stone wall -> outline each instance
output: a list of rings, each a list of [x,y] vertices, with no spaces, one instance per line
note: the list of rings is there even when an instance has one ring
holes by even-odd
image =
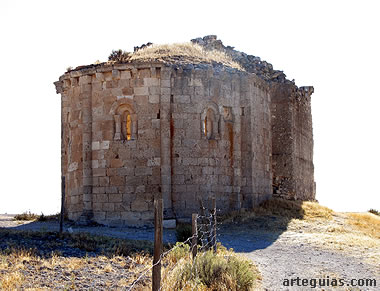
[[[62,170],[62,175],[66,175],[66,187],[68,195],[66,195],[66,208],[70,219],[77,219],[83,212],[83,194],[84,190],[83,161],[83,136],[84,136],[82,104],[88,99],[86,86],[79,82],[79,77],[75,77],[73,78],[64,80],[62,85],[65,90],[65,94],[62,94],[62,112],[61,116],[62,120]]]
[[[294,120],[294,154],[295,158],[294,163],[295,163],[294,170],[295,168],[294,176],[296,183],[296,187],[295,191],[297,200],[315,200],[316,191],[315,187],[314,176],[313,153],[313,133],[311,107],[311,95],[314,91],[313,87],[301,87],[295,91]]]
[[[313,87],[304,87],[298,88],[292,84],[280,85],[276,84],[272,86],[271,92],[272,100],[271,104],[272,124],[272,137],[273,195],[287,199],[302,200],[311,200],[315,199],[315,188],[313,158],[313,141],[310,97],[313,92]]]
[[[63,76],[61,82],[57,88],[62,94],[63,128],[63,147],[62,174],[66,176],[67,186],[66,203],[70,219],[78,219],[81,214],[87,219],[92,218],[99,222],[110,224],[131,223],[153,219],[153,198],[161,195],[161,188],[160,101],[161,88],[160,83],[161,66],[146,65],[144,66],[128,66],[92,68],[72,72]],[[129,140],[120,129],[121,119],[126,110],[131,117],[131,135]]]
[[[193,212],[199,210],[198,196],[207,202],[211,196],[216,196],[218,206],[223,212],[244,207],[250,208],[259,200],[265,199],[271,192],[271,164],[270,159],[271,145],[270,132],[269,95],[262,81],[253,75],[226,70],[220,70],[210,67],[202,69],[190,67],[186,68],[173,69],[172,74],[171,103],[170,112],[172,190],[173,207],[176,217],[188,216]],[[208,137],[204,131],[205,121],[208,111],[212,112],[214,123],[212,127],[212,134]]]
[[[312,134],[310,104],[311,88],[298,89],[293,83],[270,84],[256,75],[217,65],[165,65],[161,63],[131,63],[127,64],[104,64],[80,67],[63,75],[56,84],[57,92],[62,94],[62,175],[66,175],[66,205],[70,219],[87,221],[93,219],[98,222],[111,225],[116,224],[141,225],[153,220],[153,201],[156,196],[164,199],[164,218],[186,219],[199,210],[199,198],[207,204],[211,196],[216,196],[218,208],[224,212],[244,208],[251,208],[271,196],[274,190],[275,195],[292,199],[313,199],[315,193],[312,158]]]

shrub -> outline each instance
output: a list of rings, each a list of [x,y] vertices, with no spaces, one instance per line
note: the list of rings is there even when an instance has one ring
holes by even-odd
[[[57,212],[59,213],[48,215],[44,215],[42,212],[41,215],[38,220],[39,221],[59,221],[60,219],[60,212]],[[65,221],[68,221],[68,218],[67,213],[65,213],[64,218]]]
[[[77,234],[72,234],[71,236],[72,242],[73,240],[72,246],[84,250],[88,252],[96,251],[98,242],[96,236],[92,236],[87,233],[75,233]]]
[[[38,221],[46,221],[47,219],[47,218],[42,212],[41,214],[38,218]]]
[[[36,220],[41,222],[55,220],[59,220],[60,216],[60,213],[55,214],[51,215],[45,215],[42,213],[39,215],[32,213],[29,211],[25,212],[24,213],[15,215],[14,220],[22,220],[27,221]],[[64,219],[67,220],[67,215],[65,215]]]
[[[130,255],[132,249],[130,245],[125,241],[118,241],[113,245],[112,249],[111,249],[114,254],[118,256],[126,256]]]
[[[122,62],[130,60],[131,54],[125,51],[123,51],[120,49],[118,50],[113,50],[111,54],[109,55],[108,60],[111,61]]]
[[[228,271],[230,275],[235,281],[236,286],[236,290],[249,290],[249,289],[253,284],[255,280],[254,274],[253,273],[251,269],[252,265],[248,260],[244,260],[234,256],[230,256],[228,262]]]
[[[183,242],[187,240],[188,238],[192,236],[192,226],[189,224],[178,224],[176,228],[176,238],[178,242]]]
[[[249,261],[232,254],[228,255],[216,254],[211,251],[209,251],[203,254],[199,254],[194,261],[188,261],[176,270],[175,274],[176,278],[175,282],[175,286],[172,286],[174,290],[182,289],[186,286],[195,286],[201,289],[205,287],[209,290],[251,290],[255,283],[255,281],[258,277],[258,273],[254,268],[253,264]]]
[[[32,213],[29,211],[25,212],[21,213],[23,214],[19,214],[15,215],[14,220],[18,220],[29,221],[38,219],[40,217],[36,214]]]
[[[170,262],[175,264],[176,263],[188,255],[189,255],[190,250],[190,246],[181,242],[177,242],[173,248],[173,249],[167,256],[167,257]]]
[[[367,212],[380,216],[380,212],[374,209],[371,209]]]

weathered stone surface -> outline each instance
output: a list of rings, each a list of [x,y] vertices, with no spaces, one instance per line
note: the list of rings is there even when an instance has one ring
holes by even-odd
[[[273,70],[272,66],[256,57],[247,55],[225,46],[213,36],[194,40],[207,49],[216,48],[224,51],[245,68],[246,73],[216,64],[170,64],[150,63],[106,64],[77,69],[65,74],[55,85],[62,98],[62,123],[64,135],[62,139],[62,173],[66,178],[66,206],[70,219],[78,219],[85,214],[102,223],[138,225],[151,222],[153,218],[153,202],[155,197],[162,197],[164,201],[166,224],[173,224],[173,219],[189,219],[194,212],[199,212],[198,196],[208,204],[211,197],[216,196],[217,206],[224,213],[235,209],[250,208],[272,196],[290,199],[311,200],[315,199],[313,156],[313,141],[310,97],[313,92],[313,87],[298,87],[286,78],[282,72]]]

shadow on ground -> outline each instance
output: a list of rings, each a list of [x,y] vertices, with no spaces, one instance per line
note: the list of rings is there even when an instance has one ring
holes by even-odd
[[[0,249],[5,249],[13,246],[36,248],[45,256],[57,251],[66,256],[75,256],[94,255],[107,252],[111,248],[113,253],[122,240],[141,241],[122,246],[126,252],[143,250],[150,252],[146,246],[154,240],[154,228],[134,228],[130,227],[114,228],[102,226],[77,226],[71,223],[65,223],[65,238],[60,237],[57,232],[59,228],[58,221],[50,221],[42,222],[36,221],[25,224],[15,225],[5,228],[0,226]],[[251,252],[255,250],[266,248],[273,244],[288,227],[289,222],[294,218],[303,219],[305,212],[302,206],[302,202],[279,199],[272,199],[249,211],[241,211],[218,217],[219,225],[217,238],[226,248],[232,248],[237,252]],[[97,248],[101,238],[89,239],[87,234],[111,237],[119,240],[119,242],[107,242],[111,244],[105,252],[105,246]],[[175,230],[164,230],[164,243],[176,243],[176,235]],[[73,235],[67,232],[69,227],[73,230]],[[40,235],[32,235],[35,231],[43,233]],[[18,230],[28,235],[16,234]],[[9,230],[15,230],[14,234],[9,234]],[[68,248],[70,241],[74,248]],[[69,239],[74,236],[74,244]]]
[[[98,255],[102,255],[110,257],[117,255],[127,256],[136,253],[142,252],[148,254],[153,254],[153,242],[144,240],[128,240],[107,236],[92,234],[85,232],[81,232],[71,233],[65,232],[61,234],[56,231],[17,230],[14,228],[0,228],[0,251],[4,254],[8,255],[26,253],[42,257],[49,258],[55,255],[66,257],[93,257]]]
[[[302,201],[291,201],[280,199],[271,199],[263,203],[251,211],[243,211],[224,217],[220,223],[219,240],[225,247],[232,248],[237,252],[250,252],[261,249],[265,249],[274,243],[288,228],[289,222],[293,219],[303,219],[305,215]]]

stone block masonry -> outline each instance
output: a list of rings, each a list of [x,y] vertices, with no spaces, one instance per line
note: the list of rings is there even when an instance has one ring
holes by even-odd
[[[136,225],[149,224],[153,218],[153,198],[164,198],[164,214],[166,219],[186,219],[199,210],[199,197],[206,202],[215,195],[218,206],[224,213],[243,208],[248,209],[273,196],[289,199],[315,200],[315,190],[313,160],[313,142],[310,100],[313,87],[297,88],[292,82],[272,83],[253,74],[226,67],[203,64],[193,65],[150,63],[107,63],[78,68],[63,75],[55,84],[62,101],[62,173],[66,178],[66,207],[70,219],[87,221],[92,220],[108,225]]]

